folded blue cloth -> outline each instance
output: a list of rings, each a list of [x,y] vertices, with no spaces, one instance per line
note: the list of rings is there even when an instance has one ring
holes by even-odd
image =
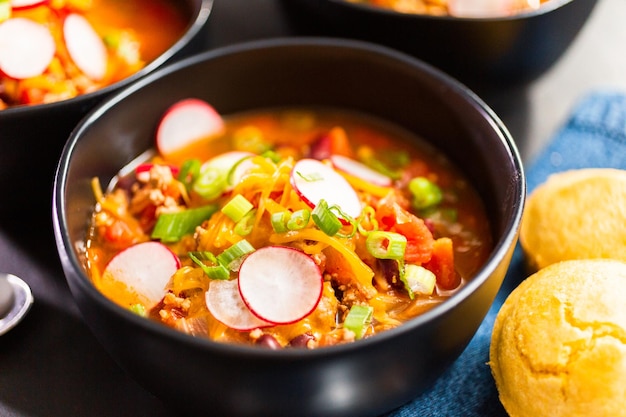
[[[492,307],[471,342],[452,367],[439,378],[434,387],[406,405],[388,414],[387,417],[429,416],[434,417],[507,417],[506,413],[499,401],[497,391],[488,364],[491,333],[496,315],[507,296],[525,277],[521,249],[517,246],[508,273]],[[582,99],[567,122],[535,159],[525,166],[529,193],[546,179],[550,174],[571,169],[602,167],[626,169],[626,94],[601,91],[590,94]]]

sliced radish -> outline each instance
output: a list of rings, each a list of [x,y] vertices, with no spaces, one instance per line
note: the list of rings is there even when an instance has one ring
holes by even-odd
[[[168,247],[158,242],[145,242],[130,247],[117,254],[106,266],[104,274],[109,274],[114,279],[123,283],[128,287],[147,299],[150,304],[146,308],[152,308],[161,300],[166,293],[166,287],[171,277],[180,267],[180,260]]]
[[[308,204],[314,208],[321,200],[325,200],[329,206],[338,205],[343,212],[356,219],[361,213],[362,209],[361,202],[356,192],[347,181],[347,180],[331,167],[315,159],[301,159],[294,165],[291,175],[291,181],[292,185],[300,197]]]
[[[24,79],[41,75],[49,65],[53,58],[56,50],[54,38],[46,27],[27,18],[11,18],[0,24],[0,70],[9,77],[17,79]]]
[[[41,4],[46,3],[49,1],[47,0],[11,0],[11,6],[13,9],[17,9],[33,7],[37,6]]]
[[[375,185],[387,187],[392,185],[392,179],[389,177],[375,170],[360,162],[342,155],[331,155],[330,160],[335,168],[348,174],[356,177]]]
[[[448,0],[448,8],[450,15],[461,17],[479,18],[484,17],[490,17],[505,16],[510,14],[514,11],[515,0]]]
[[[224,128],[224,123],[222,118],[212,106],[203,100],[192,98],[188,98],[180,101],[174,104],[167,110],[158,127],[156,137],[156,144],[157,148],[161,154],[167,155],[182,149],[195,141],[222,133]]]
[[[323,281],[321,271],[313,259],[306,254],[294,248],[278,246],[267,246],[253,252],[246,257],[240,266],[238,282],[242,299],[252,313],[263,320],[276,324],[286,324],[295,322],[305,317],[315,309],[321,298],[323,286]]]
[[[243,331],[247,331],[259,328],[271,326],[273,324],[260,319],[252,314],[242,299],[238,287],[238,280],[212,280],[205,296],[207,307],[216,320],[231,328]]]
[[[256,155],[254,153],[243,151],[229,151],[211,158],[202,165],[200,171],[201,173],[208,169],[214,169],[226,175],[227,186],[225,192],[231,191],[238,182],[249,169],[250,167],[250,158]]]
[[[81,15],[73,13],[65,17],[63,28],[64,38],[67,49],[72,60],[76,65],[85,75],[93,80],[100,80],[105,76],[107,69],[107,51],[104,42],[87,19]]]
[[[232,167],[229,172],[228,176],[228,180],[229,188],[234,188],[250,171],[255,165],[252,159],[254,157],[254,153],[239,159]]]

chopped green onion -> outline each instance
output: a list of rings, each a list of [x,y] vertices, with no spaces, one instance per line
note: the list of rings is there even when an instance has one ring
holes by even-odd
[[[412,204],[415,209],[422,210],[436,205],[440,203],[443,197],[441,189],[436,184],[424,177],[414,177],[409,183],[408,187],[413,197]]]
[[[164,213],[159,216],[151,234],[151,238],[155,239],[159,239],[164,242],[177,242],[185,235],[193,233],[195,228],[211,217],[218,207],[214,204],[200,207],[189,209],[183,211],[170,213]]]
[[[306,209],[302,209],[293,213],[289,219],[287,223],[287,228],[290,230],[298,230],[302,229],[308,225],[311,215],[311,211]]]
[[[271,222],[273,229],[276,233],[284,233],[289,230],[286,225],[289,218],[289,213],[290,212],[286,211],[275,213],[271,215]]]
[[[223,213],[233,221],[236,223],[238,222],[255,207],[255,206],[242,195],[238,194],[222,207],[221,212]]]
[[[398,233],[382,231],[372,231],[367,235],[366,242],[366,247],[369,253],[376,258],[381,259],[403,259],[407,243],[406,237]]]
[[[143,317],[147,317],[147,313],[144,305],[139,303],[135,304],[133,304],[129,307],[130,311],[138,315]]]
[[[342,226],[341,222],[335,214],[329,209],[328,204],[325,200],[321,200],[314,209],[311,214],[314,222],[324,233],[330,236],[334,236],[340,230]]]
[[[10,0],[0,0],[0,22],[1,22],[10,18],[12,13],[12,7],[10,3]]]
[[[261,156],[270,160],[275,163],[276,163],[280,162],[282,158],[279,154],[272,150],[268,150],[264,152],[263,152]]]
[[[218,263],[222,265],[231,270],[237,270],[241,260],[244,256],[254,251],[256,249],[246,240],[244,239],[231,246],[216,257]]]
[[[223,265],[217,261],[216,257],[210,252],[189,252],[188,255],[205,273],[209,278],[213,279],[222,280],[226,280],[230,278],[230,273],[228,269]],[[202,261],[208,261],[212,263],[212,265],[207,265]]]
[[[227,187],[227,179],[228,173],[215,167],[210,166],[206,166],[201,169],[198,177],[194,182],[192,187],[194,191],[204,198],[210,200],[219,197]]]
[[[402,169],[409,163],[410,159],[408,152],[400,150],[401,151],[390,151],[381,153],[377,152],[375,154],[373,149],[367,146],[362,146],[357,151],[359,159],[369,167],[395,180],[401,179],[402,173]]]
[[[347,315],[344,321],[344,328],[354,332],[356,339],[360,339],[364,336],[367,326],[371,321],[373,313],[373,308],[370,306],[357,305],[353,305]]]
[[[358,225],[356,219],[346,213],[342,211],[340,207],[336,205],[334,205],[328,208],[332,213],[336,215],[338,219],[342,219],[347,222],[352,226],[351,232],[346,234],[346,233],[337,232],[337,236],[343,238],[351,238],[356,233],[358,229]]]
[[[378,222],[375,217],[376,213],[373,207],[368,205],[363,208],[362,215],[357,225],[357,230],[361,235],[366,236],[372,231],[378,230]],[[362,223],[367,220],[371,225],[371,230],[366,230]]]
[[[180,182],[184,184],[188,191],[190,190],[192,185],[200,173],[201,163],[198,159],[191,159],[185,161],[182,165],[179,173],[177,178]]]
[[[308,182],[313,182],[323,180],[323,176],[321,174],[314,172],[307,175],[305,175],[298,171],[296,171],[296,174],[304,180]]]
[[[256,214],[256,209],[252,209],[240,220],[236,224],[234,229],[235,233],[241,236],[245,236],[251,233],[253,227]]]
[[[412,264],[408,264],[403,268],[405,273],[401,273],[400,278],[404,285],[411,299],[413,299],[415,294],[431,295],[434,291],[436,282],[436,277],[433,272],[421,266]]]

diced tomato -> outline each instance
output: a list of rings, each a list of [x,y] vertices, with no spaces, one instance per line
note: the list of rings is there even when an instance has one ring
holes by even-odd
[[[404,235],[407,239],[407,244],[405,252],[405,260],[410,263],[421,264],[429,261],[432,255],[434,240],[432,233],[423,220],[404,209],[397,203],[390,198],[386,198],[381,201],[376,214],[377,221],[383,230],[395,232]]]
[[[147,232],[147,231],[151,230],[156,222],[156,211],[157,207],[153,204],[149,204],[143,209],[138,217],[139,224],[143,230]]]
[[[460,278],[455,269],[454,264],[454,258],[453,243],[450,238],[445,237],[438,239],[434,242],[432,256],[430,260],[422,266],[436,274],[437,284],[442,288],[448,290],[456,288],[460,283]]]
[[[104,237],[108,242],[112,243],[117,247],[124,247],[128,246],[134,242],[136,235],[133,230],[128,224],[121,220],[115,220],[112,224],[106,227],[104,233]]]

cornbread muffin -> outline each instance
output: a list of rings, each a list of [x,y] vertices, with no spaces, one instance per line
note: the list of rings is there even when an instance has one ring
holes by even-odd
[[[626,170],[593,168],[567,171],[551,175],[546,182],[537,187],[528,197],[520,229],[520,243],[526,255],[526,260],[531,271],[535,271],[556,262],[572,259],[607,258],[626,260]]]
[[[611,417],[626,416],[626,263],[616,260],[596,259],[592,260],[573,260],[556,263],[539,271],[522,282],[508,297],[496,317],[490,347],[490,365],[502,403],[511,417],[574,417],[578,416]]]

